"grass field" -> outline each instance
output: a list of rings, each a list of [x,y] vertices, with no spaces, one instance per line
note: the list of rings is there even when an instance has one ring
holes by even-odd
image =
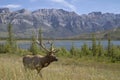
[[[46,68],[44,68],[41,72],[43,76],[43,79],[41,79],[39,75],[38,75],[36,71],[30,71],[26,72],[22,64],[22,57],[13,55],[0,55],[0,80],[120,80],[120,63],[102,63],[96,62],[80,61],[82,60],[76,61],[74,60],[69,58],[65,59],[66,58],[60,58],[58,62],[55,62],[51,64],[51,65]]]

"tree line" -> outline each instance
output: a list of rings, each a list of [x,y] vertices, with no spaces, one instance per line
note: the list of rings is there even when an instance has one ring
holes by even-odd
[[[101,40],[96,40],[95,34],[93,34],[92,37],[92,46],[88,46],[85,42],[81,47],[82,48],[77,48],[73,45],[75,44],[73,42],[70,50],[67,50],[67,49],[63,47],[59,48],[60,51],[59,52],[57,55],[63,57],[77,58],[78,59],[83,58],[87,59],[86,58],[90,59],[93,58],[96,60],[101,60],[101,61],[103,60],[113,62],[119,62],[120,60],[120,46],[113,45],[113,43],[112,43],[110,35],[107,35],[108,40],[107,41],[107,47],[103,47],[102,43],[101,45]],[[8,38],[7,38],[5,43],[3,44],[2,42],[0,45],[0,53],[3,54],[3,53],[16,54],[20,55],[31,54],[35,55],[36,54],[43,54],[44,52],[45,51],[41,49],[36,43],[36,38],[34,34],[34,32],[32,37],[31,40],[31,45],[29,49],[27,50],[26,50],[19,48],[18,44],[17,46],[17,41],[14,36],[12,26],[13,25],[9,24],[7,30],[8,28]],[[40,29],[39,31],[41,31]],[[41,34],[40,32],[39,34]]]

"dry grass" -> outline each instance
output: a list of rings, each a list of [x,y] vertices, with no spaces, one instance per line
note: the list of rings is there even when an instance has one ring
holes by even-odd
[[[0,55],[0,80],[116,80],[120,80],[120,64],[118,63],[119,64],[113,63],[115,64],[109,63],[107,64],[103,63],[87,62],[75,62],[74,60],[70,59],[61,59],[57,62],[53,63],[48,67],[43,69],[42,72],[43,76],[43,79],[41,79],[39,75],[35,73],[37,72],[35,71],[31,71],[25,72],[22,64],[22,59],[21,57],[12,55],[13,56],[5,55]]]

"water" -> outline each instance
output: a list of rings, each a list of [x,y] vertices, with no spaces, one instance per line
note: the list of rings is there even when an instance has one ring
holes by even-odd
[[[75,45],[73,46],[77,48],[81,48],[81,46],[85,43],[89,46],[93,45],[92,44],[92,41],[88,40],[57,40],[55,41],[54,42],[54,46],[58,48],[63,47],[69,50],[72,46],[73,45]],[[17,43],[20,48],[25,49],[29,49],[31,44],[31,42],[29,41],[18,41]],[[104,47],[106,47],[108,42],[107,40],[102,40],[101,43],[103,46]],[[120,47],[120,41],[112,41],[112,44],[117,45],[119,45]],[[0,41],[0,43],[4,43],[6,41]],[[47,44],[47,42],[48,41],[45,41],[43,42]],[[97,42],[98,44],[98,41]],[[48,46],[49,45],[47,45],[47,46]]]
[[[93,45],[92,44],[92,41],[88,40],[57,40],[55,41],[54,42],[54,46],[58,48],[63,47],[69,50],[72,46],[73,45],[75,45],[73,46],[77,48],[81,48],[81,46],[85,43],[89,46]],[[23,49],[28,49],[30,47],[31,43],[32,42],[26,41],[27,42],[21,41],[23,42],[18,42],[19,47]],[[107,42],[107,40],[103,40],[102,42],[101,40],[101,45],[103,45],[103,47],[107,47],[108,40]],[[112,44],[117,45],[119,45],[120,47],[120,41],[112,41]],[[46,43],[47,46],[47,41],[43,42]],[[98,41],[97,42],[98,44]]]

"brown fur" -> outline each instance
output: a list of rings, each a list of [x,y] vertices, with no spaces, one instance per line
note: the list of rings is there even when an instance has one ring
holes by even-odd
[[[37,70],[38,73],[40,73],[40,70],[43,68],[48,66],[51,62],[56,61],[57,61],[57,58],[52,54],[50,54],[45,56],[37,55],[27,55],[23,57],[23,64],[26,70],[27,69],[32,69],[35,70],[33,69]]]
[[[53,48],[53,42],[49,43],[50,44],[50,48],[48,49],[46,48],[44,44],[42,44],[42,37],[39,42],[37,39],[36,43],[37,41],[37,44],[41,46],[41,48],[43,48],[47,53],[47,55],[46,56],[36,55],[27,55],[23,57],[23,64],[26,70],[28,67],[28,69],[32,69],[35,70],[33,69],[37,70],[38,73],[40,73],[41,78],[42,76],[40,72],[42,68],[43,70],[43,68],[48,66],[51,62],[59,60],[53,55],[59,51],[59,50]]]

